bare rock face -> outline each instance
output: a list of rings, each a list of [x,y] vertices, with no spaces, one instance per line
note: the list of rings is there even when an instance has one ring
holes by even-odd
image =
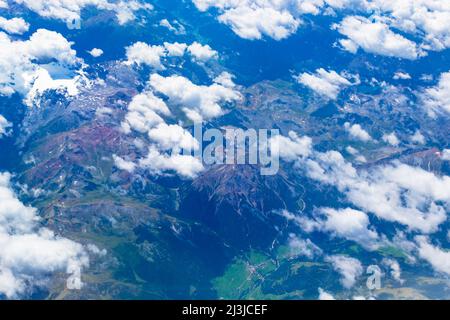
[[[297,183],[289,181],[286,174],[282,172],[274,176],[260,176],[259,166],[249,165],[232,166],[228,165],[218,165],[196,178],[192,183],[186,184],[182,190],[180,212],[181,216],[200,221],[219,233],[229,244],[240,248],[266,246],[275,238],[278,232],[277,223],[279,216],[277,212],[282,209],[295,210],[304,188]]]

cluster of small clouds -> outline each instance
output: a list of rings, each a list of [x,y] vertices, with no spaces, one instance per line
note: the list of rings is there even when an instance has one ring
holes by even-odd
[[[87,267],[89,261],[88,256],[83,246],[68,239],[56,235],[48,229],[39,227],[39,217],[35,208],[26,206],[18,199],[11,186],[11,175],[7,173],[0,173],[0,294],[10,298],[16,298],[24,294],[30,293],[34,286],[41,286],[45,284],[46,277],[49,273],[64,272],[69,275],[66,285],[68,289],[80,289],[82,285],[81,276],[82,268]]]
[[[262,39],[264,35],[277,40],[284,39],[296,32],[302,22],[302,15],[332,15],[339,16],[336,11],[342,12],[346,16],[339,22],[331,26],[346,38],[339,40],[340,45],[349,52],[355,53],[360,49],[370,53],[391,57],[395,57],[413,60],[426,55],[427,51],[435,50],[439,51],[450,47],[450,9],[447,0],[394,0],[390,1],[378,0],[276,0],[245,0],[241,1],[229,0],[214,1],[210,0],[192,0],[197,8],[203,12],[215,7],[219,13],[218,20],[227,25],[239,36],[245,39]],[[420,44],[393,30],[398,30],[412,38],[420,38]]]
[[[327,9],[342,8],[349,4],[357,3],[357,1],[351,0],[342,0],[338,1],[332,0],[243,0],[239,1],[233,0],[223,0],[219,1],[211,0],[193,0],[198,10],[204,12],[211,8],[216,8],[219,12],[218,20],[223,23],[231,27],[234,33],[242,38],[252,40],[261,39],[265,36],[278,40],[284,39],[296,32],[298,28],[302,23],[301,16],[307,14],[316,15]]]
[[[402,224],[413,230],[418,230],[425,233],[436,232],[440,224],[446,221],[446,207],[450,202],[450,177],[444,176],[440,177],[432,173],[419,168],[400,163],[378,166],[372,169],[358,171],[336,151],[329,151],[325,153],[317,153],[315,159],[306,160],[306,174],[312,179],[335,186],[338,190],[346,195],[348,200],[356,206],[385,220]]]
[[[302,73],[296,77],[297,82],[300,83],[314,91],[318,94],[323,96],[329,99],[335,100],[338,96],[339,93],[343,88],[359,83],[358,76],[351,76],[352,78],[356,79],[355,83],[350,82],[347,77],[351,77],[344,74],[340,75],[333,70],[329,71],[322,68],[318,68],[314,74],[308,73]]]
[[[181,57],[187,52],[192,58],[192,59],[198,62],[205,62],[209,60],[218,58],[218,53],[208,45],[203,45],[197,42],[193,42],[190,46],[184,43],[170,43],[166,42],[162,45],[152,45],[142,42],[137,42],[126,48],[127,64],[147,65],[156,69],[164,69],[161,59],[165,57]]]
[[[215,82],[210,85],[198,85],[193,83],[187,78],[180,76],[173,76],[165,77],[154,73],[150,78],[149,84],[151,88],[169,98],[170,102],[181,106],[187,117],[194,122],[198,122],[216,117],[222,115],[223,111],[221,105],[223,103],[230,103],[239,100],[241,96],[234,88],[234,83],[224,85]],[[223,75],[217,80],[222,81],[224,76]]]
[[[80,20],[82,10],[89,7],[94,7],[100,10],[106,10],[115,12],[118,22],[122,25],[134,20],[136,17],[134,12],[141,10],[152,10],[153,6],[147,3],[134,0],[129,1],[125,1],[91,0],[73,0],[69,1],[63,0],[11,0],[46,18],[58,19],[68,23]]]
[[[79,58],[76,57],[76,52],[71,48],[72,43],[68,41],[59,33],[43,29],[39,29],[26,40],[12,40],[6,33],[0,32],[0,46],[2,49],[0,53],[0,95],[9,96],[16,92],[25,97],[24,102],[28,105],[33,104],[34,98],[47,89],[65,89],[69,95],[74,95],[78,93],[78,84],[86,79],[81,74],[75,75],[71,78],[54,79],[52,73],[55,65],[69,71],[79,68],[82,62]],[[48,64],[49,60],[55,61]]]
[[[368,214],[374,215],[378,219],[396,223],[399,228],[403,226],[404,230],[411,234],[423,234],[415,238],[415,242],[407,240],[393,240],[398,244],[407,244],[404,249],[409,252],[416,251],[419,257],[428,261],[439,272],[450,273],[448,263],[449,253],[431,243],[427,235],[437,232],[447,220],[447,214],[450,203],[450,177],[445,175],[439,176],[432,172],[395,161],[390,163],[377,165],[371,167],[357,169],[337,151],[318,152],[309,147],[307,152],[302,152],[308,156],[295,157],[291,152],[293,140],[288,143],[278,143],[280,157],[285,151],[288,155],[280,158],[286,161],[296,161],[296,167],[304,172],[307,177],[323,184],[333,186],[346,197],[347,201],[356,208],[332,208],[320,207],[315,209],[311,217],[301,216],[285,211],[282,215],[287,219],[293,221],[308,233],[315,231],[327,233],[334,237],[340,237],[357,243],[369,250],[374,250],[383,244],[387,244],[389,240],[385,236],[380,234],[371,226]],[[392,277],[401,282],[399,266],[389,260]],[[348,285],[351,281],[349,276],[343,279]],[[345,267],[335,267],[340,270]],[[347,260],[337,259],[341,262]],[[295,136],[297,140],[302,138]],[[284,137],[281,141],[290,137]]]
[[[163,95],[171,105],[180,107],[188,119],[194,122],[199,122],[223,115],[221,104],[233,102],[241,98],[239,92],[235,90],[231,75],[225,72],[219,75],[211,85],[198,85],[193,83],[185,77],[176,75],[165,77],[155,73],[150,76],[148,85],[144,92],[135,96],[128,107],[128,111],[122,124],[122,128],[126,134],[134,131],[144,134],[150,142],[147,156],[138,160],[136,164],[115,155],[115,163],[118,168],[132,172],[138,167],[145,168],[151,172],[157,174],[169,171],[173,171],[182,176],[192,178],[204,169],[201,160],[189,154],[183,154],[184,151],[194,151],[199,149],[199,142],[191,134],[179,124],[168,124],[164,118],[172,114],[166,102],[156,94]]]

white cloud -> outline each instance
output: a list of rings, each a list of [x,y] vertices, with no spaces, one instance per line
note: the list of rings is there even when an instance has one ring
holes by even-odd
[[[152,74],[149,83],[153,89],[169,97],[170,101],[183,107],[184,112],[186,113],[187,117],[196,122],[206,119],[213,118],[223,114],[221,103],[233,102],[240,99],[240,94],[236,91],[213,82],[210,86],[201,85],[197,85],[193,83],[188,79],[181,76],[174,76],[166,77],[156,74]]]
[[[114,164],[118,169],[126,171],[130,173],[132,173],[136,168],[136,164],[131,161],[128,161],[114,154],[113,157]]]
[[[39,218],[35,209],[24,205],[17,197],[11,188],[10,173],[0,173],[0,293],[9,298],[16,298],[21,295],[29,293],[33,286],[44,285],[46,277],[51,273],[60,272],[65,272],[69,275],[66,286],[70,289],[78,288],[82,285],[80,277],[82,268],[88,266],[88,257],[83,247],[79,244],[68,239],[56,236],[52,231],[38,226]]]
[[[318,288],[319,295],[318,299],[321,300],[335,300],[334,296],[333,295],[329,293],[324,291],[322,288]]]
[[[341,89],[353,84],[346,78],[338,74],[334,71],[327,71],[322,68],[316,70],[315,74],[303,73],[296,77],[296,80],[300,83],[308,87],[319,94],[325,96],[330,99],[335,100],[337,97]]]
[[[291,234],[289,240],[289,246],[291,250],[292,255],[298,256],[299,255],[304,256],[310,259],[311,259],[315,256],[321,255],[322,254],[322,250],[309,239],[303,239],[299,238],[294,235]]]
[[[411,79],[411,76],[407,73],[399,71],[395,73],[393,77],[394,80],[407,80]]]
[[[400,143],[400,142],[395,133],[393,132],[389,134],[385,134],[382,136],[382,140],[387,143],[391,145],[392,146],[397,147]]]
[[[125,133],[129,133],[133,130],[146,135],[149,141],[148,148],[148,154],[143,158],[137,160],[136,162],[126,161],[118,156],[114,156],[115,163],[118,168],[131,172],[138,167],[146,169],[155,174],[164,174],[171,171],[188,178],[193,178],[203,170],[203,165],[200,160],[188,154],[183,154],[183,151],[190,151],[199,149],[199,142],[186,130],[178,124],[167,124],[163,117],[171,115],[169,108],[161,98],[156,97],[149,87],[144,92],[135,96],[129,104],[127,113],[124,120],[121,125],[122,129]],[[139,146],[140,150],[146,148],[146,144],[140,139]]]
[[[391,25],[407,33],[415,35],[423,38],[424,43],[423,47],[430,50],[442,50],[450,46],[450,7],[447,0],[397,0],[393,1],[373,0],[367,2],[366,8],[380,14],[382,19],[386,21]]]
[[[140,160],[139,165],[144,168],[146,168],[150,171],[156,174],[160,174],[166,171],[174,171],[178,174],[188,178],[193,178],[204,169],[202,164],[200,160],[190,155],[175,154],[161,153],[158,149],[154,147],[150,147],[148,153],[146,157]]]
[[[4,29],[7,33],[12,34],[22,34],[28,31],[29,27],[29,24],[22,18],[17,18],[7,19],[3,17],[0,17],[0,29]]]
[[[134,96],[128,107],[128,111],[122,124],[122,129],[127,133],[131,132],[131,129],[142,133],[147,132],[156,125],[164,122],[162,115],[170,115],[170,111],[165,102],[161,99],[157,97],[150,91],[146,91],[142,93]]]
[[[247,39],[260,39],[266,36],[279,40],[283,39],[293,34],[302,23],[301,19],[303,15],[328,15],[337,13],[338,16],[345,15],[350,11],[361,16],[347,16],[338,26],[348,38],[340,41],[342,46],[352,52],[356,52],[359,47],[371,53],[411,59],[424,55],[423,51],[430,50],[441,50],[450,47],[450,8],[447,0],[326,0],[192,0],[200,11],[206,11],[210,8],[216,8],[219,14],[218,20],[231,27],[233,31],[241,37]],[[394,28],[418,39],[423,43],[419,45],[392,31]]]
[[[335,186],[346,195],[347,199],[356,206],[366,212],[372,213],[379,217],[388,221],[394,221],[413,229],[428,233],[437,231],[438,226],[447,219],[445,206],[442,202],[450,205],[450,177],[446,176],[441,177],[419,168],[399,163],[378,166],[371,169],[358,171],[349,163],[345,161],[341,154],[335,151],[329,151],[325,153],[316,153],[314,159],[308,159],[303,166],[307,176],[318,181]]]
[[[317,228],[323,231],[330,232],[335,236],[354,241],[371,250],[376,249],[378,246],[379,237],[376,231],[375,231],[370,228],[370,224],[368,216],[364,212],[348,208],[343,209],[321,208],[317,210],[316,218]]]
[[[17,92],[24,96],[26,104],[31,105],[34,98],[47,89],[66,89],[69,95],[73,95],[77,93],[78,84],[84,80],[82,74],[77,75],[72,78],[53,79],[52,70],[55,66],[71,72],[72,69],[79,67],[81,61],[76,56],[76,52],[71,48],[72,43],[66,40],[61,34],[43,29],[38,29],[28,40],[22,41],[12,41],[6,33],[0,32],[0,46],[2,49],[0,52],[0,95],[10,95]],[[54,60],[54,63],[48,64],[48,60]]]
[[[235,33],[242,38],[247,39],[261,39],[264,34],[276,40],[281,40],[296,32],[297,29],[300,24],[299,20],[292,16],[290,12],[286,10],[278,10],[271,7],[243,6],[238,6],[238,7],[227,10],[221,15],[219,17],[219,21],[230,26]]]
[[[344,127],[349,134],[352,138],[366,142],[373,140],[369,133],[365,130],[359,124],[355,124],[351,125],[348,121],[344,125]]]
[[[7,136],[10,134],[10,130],[8,130],[12,127],[12,123],[11,123],[5,118],[0,114],[0,138],[4,137],[2,136]]]
[[[0,0],[0,8],[8,8],[8,4],[6,0]]]
[[[411,142],[415,144],[417,144],[424,145],[426,142],[426,138],[424,137],[420,131],[421,130],[416,130],[416,132],[411,137]]]
[[[391,276],[398,282],[401,284],[405,281],[401,278],[401,269],[399,264],[396,260],[388,258],[384,258],[382,261],[382,263],[389,267]]]
[[[422,95],[422,99],[424,100],[425,107],[427,107],[430,115],[434,116],[438,113],[443,112],[449,114],[450,112],[450,71],[441,74],[437,85],[433,87],[426,89]]]
[[[280,135],[275,136],[270,138],[269,143],[271,150],[278,150],[278,153],[281,158],[287,161],[294,161],[301,157],[305,157],[309,156],[312,151],[312,139],[306,136],[302,137],[298,136],[294,131],[290,131],[288,137]]]
[[[153,45],[149,45],[143,42],[137,42],[126,48],[127,64],[131,64],[135,63],[139,65],[143,64],[148,65],[154,68],[158,69],[162,69],[164,68],[161,62],[161,57],[165,56],[165,50],[163,46]]]
[[[422,54],[415,43],[390,30],[388,25],[379,21],[375,22],[363,17],[357,16],[348,16],[340,23],[334,26],[338,31],[348,38],[340,40],[340,44],[348,51],[354,53],[360,48],[370,53],[392,57],[396,57],[414,60]]]
[[[236,85],[233,80],[234,76],[234,75],[231,74],[225,71],[223,72],[213,80],[216,83],[228,88],[234,88]]]
[[[141,10],[151,10],[153,7],[149,4],[133,0],[129,1],[112,1],[110,2],[106,0],[73,0],[69,1],[63,0],[13,0],[17,3],[22,4],[42,17],[51,18],[62,20],[66,22],[71,22],[74,20],[80,20],[82,8],[83,9],[90,6],[102,10],[114,11],[119,24],[124,24],[135,19],[135,12]]]
[[[450,149],[444,149],[442,152],[442,156],[441,154],[442,160],[446,161],[450,161]]]
[[[104,53],[102,49],[97,48],[93,48],[93,49],[89,51],[89,54],[94,57],[96,58],[101,56]]]
[[[417,236],[415,239],[418,245],[418,253],[421,258],[429,262],[436,271],[450,275],[450,252],[442,249],[438,247],[433,246],[425,236]]]
[[[194,61],[201,62],[205,62],[209,60],[218,58],[218,53],[208,45],[203,45],[197,42],[195,42],[190,45],[183,43],[170,43],[166,42],[162,45],[152,45],[142,42],[137,42],[125,48],[127,59],[126,64],[130,65],[135,63],[139,65],[147,65],[157,69],[164,69],[162,59],[168,57],[182,57],[187,52],[189,53]]]
[[[345,288],[349,289],[354,286],[356,282],[358,277],[362,275],[363,271],[362,265],[361,265],[360,261],[354,258],[341,255],[335,255],[326,257],[326,261],[331,263],[334,269],[341,274],[341,283]]]
[[[217,51],[213,50],[209,45],[203,45],[197,42],[195,42],[190,45],[189,45],[187,49],[188,51],[196,61],[200,61],[202,62],[206,61],[210,59],[214,59],[218,57],[218,55]]]
[[[176,34],[185,34],[185,30],[184,26],[179,23],[178,21],[174,20],[172,23],[170,22],[166,19],[162,19],[161,21],[160,19],[159,25],[162,27],[164,27],[173,32]]]
[[[179,42],[172,43],[164,42],[164,46],[167,51],[167,53],[169,56],[180,57],[184,55],[188,46],[184,43],[177,43]]]
[[[149,138],[156,142],[160,150],[170,150],[174,153],[178,153],[182,150],[197,150],[199,147],[199,142],[187,131],[179,125],[169,125],[165,123],[162,123],[151,129],[148,132]]]
[[[353,7],[358,7],[358,1],[352,0],[218,0],[192,0],[200,11],[206,11],[212,7],[216,8],[219,12],[218,20],[227,25],[241,38],[253,40],[256,39],[261,39],[265,36],[278,40],[284,39],[296,32],[301,23],[301,15],[308,14],[316,15],[322,12],[326,13],[328,8],[343,8],[351,3]]]

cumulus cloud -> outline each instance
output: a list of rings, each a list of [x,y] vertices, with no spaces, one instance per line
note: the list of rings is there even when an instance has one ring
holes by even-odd
[[[0,29],[2,29],[8,33],[11,34],[22,34],[28,31],[29,28],[29,24],[22,18],[17,18],[7,19],[3,17],[0,17]]]
[[[379,21],[372,21],[366,18],[358,16],[348,16],[341,22],[335,26],[339,33],[347,37],[346,39],[341,39],[340,43],[344,49],[352,53],[356,53],[359,48],[371,53],[391,57],[396,57],[415,60],[421,53],[417,46],[413,41],[409,40],[402,36],[391,31],[388,25]]]
[[[419,168],[396,162],[388,165],[382,165],[366,170],[357,170],[343,158],[341,154],[335,151],[329,151],[325,153],[316,153],[314,159],[308,159],[304,165],[307,176],[318,181],[335,186],[340,191],[344,193],[349,201],[366,212],[370,212],[383,219],[400,223],[412,229],[428,233],[437,231],[439,225],[447,220],[445,204],[450,205],[450,176],[439,176]]]
[[[194,157],[189,155],[177,154],[171,154],[162,152],[155,147],[151,146],[148,153],[146,157],[141,159],[139,162],[140,166],[147,169],[151,172],[157,174],[161,174],[167,171],[173,171],[182,176],[189,178],[193,178],[204,169],[203,165],[200,160]]]
[[[10,174],[0,172],[0,294],[10,298],[16,298],[24,294],[30,293],[34,286],[44,285],[46,277],[51,273],[65,272],[69,275],[67,282],[67,289],[79,289],[82,284],[80,277],[82,268],[88,266],[88,257],[82,245],[62,237],[57,236],[51,231],[45,228],[39,228],[39,217],[35,209],[24,205],[17,197],[11,187]]]
[[[302,137],[298,136],[294,131],[290,131],[288,137],[280,135],[275,136],[270,138],[269,143],[272,150],[278,150],[278,154],[283,160],[290,161],[294,161],[301,157],[305,157],[309,156],[312,150],[312,139],[306,136]]]
[[[179,42],[172,43],[164,42],[164,47],[167,51],[168,56],[179,57],[183,56],[185,53],[188,46],[184,43],[177,43]]]
[[[142,133],[147,132],[156,125],[164,122],[162,115],[170,115],[170,111],[167,105],[161,98],[157,97],[150,91],[145,91],[142,93],[134,96],[128,107],[128,111],[122,124],[122,129],[127,133],[131,132],[131,129]]]
[[[154,45],[150,45],[143,42],[137,42],[126,48],[127,64],[131,64],[135,63],[139,65],[143,64],[148,65],[154,68],[163,69],[163,66],[161,62],[161,57],[165,56],[165,50],[163,46]]]
[[[208,45],[203,45],[197,42],[195,42],[190,45],[183,43],[177,43],[179,42],[172,43],[166,42],[162,45],[152,45],[142,42],[137,42],[125,48],[126,50],[126,55],[127,59],[126,64],[130,65],[135,63],[139,65],[147,65],[156,69],[165,69],[162,62],[162,59],[168,57],[182,57],[187,52],[195,62],[205,62],[209,60],[218,58],[218,53]]]
[[[192,0],[200,11],[206,11],[210,8],[215,7],[219,12],[218,20],[227,25],[241,38],[252,40],[261,39],[265,36],[278,40],[284,39],[296,32],[301,23],[301,16],[307,14],[317,15],[323,12],[327,12],[328,8],[337,9],[344,8],[351,3],[353,7],[358,6],[358,1],[352,0],[245,0],[222,0],[218,1],[212,0]]]
[[[319,231],[329,232],[336,237],[341,237],[358,243],[368,249],[373,250],[377,248],[379,237],[376,231],[370,228],[370,222],[368,217],[364,212],[348,208],[343,209],[321,208],[316,210],[315,221],[309,224]]]
[[[11,123],[4,117],[0,114],[0,138],[4,137],[2,136],[7,136],[9,135],[11,131],[9,130],[12,126],[12,123]]]
[[[450,149],[444,149],[441,154],[442,159],[445,161],[450,161]]]
[[[134,171],[138,167],[149,170],[152,174],[164,174],[172,171],[182,176],[189,178],[195,177],[199,172],[203,170],[203,165],[200,160],[190,155],[189,153],[199,148],[199,142],[186,130],[178,124],[167,124],[164,117],[171,115],[171,111],[164,101],[153,93],[152,88],[148,87],[143,93],[134,96],[128,107],[128,111],[121,125],[123,132],[128,133],[134,131],[144,134],[148,142],[147,146],[144,142],[139,143],[141,149],[148,147],[148,154],[135,162],[126,161],[115,154],[114,160],[117,167],[130,172]]]
[[[390,268],[390,273],[391,275],[395,280],[401,284],[405,281],[401,278],[401,269],[399,263],[395,259],[385,258],[382,261],[382,263]]]
[[[394,80],[407,80],[411,79],[411,76],[407,73],[399,71],[395,73],[393,77]]]
[[[93,48],[93,49],[89,51],[89,54],[94,57],[96,58],[101,56],[104,53],[102,49],[97,48]]]
[[[210,59],[213,59],[218,57],[218,55],[217,51],[213,50],[209,45],[203,45],[197,42],[193,43],[187,47],[187,50],[195,60],[204,62]]]
[[[161,19],[159,23],[159,26],[164,27],[173,32],[176,34],[185,34],[185,30],[184,26],[179,23],[179,22],[175,20],[172,23],[168,21],[170,20],[165,19]]]
[[[325,291],[321,288],[318,288],[319,295],[318,299],[321,300],[335,300],[334,296],[331,294]]]
[[[391,145],[392,146],[397,147],[400,143],[400,142],[395,133],[393,132],[389,134],[385,134],[382,136],[382,140],[387,143]]]
[[[113,158],[114,164],[118,169],[126,171],[130,173],[132,173],[136,168],[136,164],[131,161],[128,161],[116,155],[113,155]]]
[[[75,20],[80,20],[82,9],[89,7],[95,7],[101,10],[106,10],[115,12],[119,24],[124,24],[135,19],[135,12],[141,10],[150,10],[153,8],[150,4],[134,0],[128,1],[112,1],[110,2],[106,0],[74,0],[70,1],[60,0],[12,0],[23,5],[43,17],[61,20],[70,23]]]
[[[289,240],[289,246],[291,250],[291,253],[296,256],[299,255],[304,256],[310,259],[314,258],[314,257],[322,254],[322,250],[309,239],[303,239],[299,238],[294,235],[291,234]]]
[[[360,261],[354,258],[341,255],[335,255],[326,257],[326,261],[331,263],[334,269],[341,275],[341,280],[340,278],[341,283],[345,288],[349,289],[354,286],[356,282],[358,277],[362,275],[363,271],[362,265],[361,265]]]
[[[450,71],[441,74],[437,85],[433,87],[427,89],[423,92],[422,97],[426,108],[431,116],[436,116],[436,114],[441,113],[450,114]]]
[[[225,71],[223,72],[213,80],[216,83],[228,88],[234,88],[236,85],[233,80],[234,79],[234,75],[231,74]]]
[[[426,143],[426,139],[420,131],[421,130],[416,130],[416,132],[411,137],[411,142],[415,144],[425,145],[424,144]]]
[[[30,36],[29,40],[21,41],[12,41],[6,33],[0,32],[0,46],[2,49],[0,53],[0,94],[9,96],[15,92],[19,93],[25,97],[25,103],[29,105],[33,103],[35,97],[47,89],[65,89],[69,95],[74,95],[78,93],[78,84],[85,80],[81,74],[76,75],[72,78],[54,79],[55,75],[52,74],[52,66],[56,65],[69,71],[80,66],[80,60],[76,56],[76,52],[71,48],[72,43],[66,40],[61,34],[43,29],[39,29]],[[48,64],[49,59],[56,62]]]
[[[436,271],[450,275],[450,252],[448,251],[432,245],[429,241],[426,236],[417,236],[415,239],[418,245],[418,253],[421,258],[429,262]]]
[[[380,0],[241,0],[192,0],[200,11],[206,11],[211,8],[215,8],[219,12],[218,20],[227,25],[239,36],[246,39],[261,39],[265,36],[278,40],[286,38],[294,33],[302,24],[302,15],[325,15],[336,14],[342,16],[351,12],[356,15],[345,17],[342,22],[334,26],[347,38],[340,41],[342,46],[351,52],[355,52],[360,48],[371,53],[400,58],[415,59],[423,55],[429,50],[443,50],[450,47],[450,10],[447,0],[394,0],[388,1]],[[392,30],[396,29],[421,41],[419,45]]]
[[[330,99],[335,100],[342,88],[348,87],[352,84],[348,79],[338,74],[334,71],[327,71],[322,68],[316,70],[315,74],[303,73],[296,77],[297,81],[302,84],[319,94],[324,96]]]
[[[219,17],[219,21],[231,26],[232,30],[240,37],[246,39],[261,39],[264,34],[276,40],[281,40],[296,32],[297,29],[300,24],[299,20],[292,16],[290,12],[286,10],[280,10],[270,7],[261,7],[240,6],[227,10]]]
[[[240,99],[240,93],[230,88],[214,83],[208,86],[204,85],[196,85],[186,78],[181,76],[174,76],[166,77],[156,74],[152,74],[149,83],[152,88],[158,92],[163,94],[168,97],[171,102],[182,106],[188,118],[195,122],[199,122],[205,119],[213,118],[223,114],[221,103],[230,103]]]
[[[423,47],[428,50],[442,50],[450,46],[450,8],[446,0],[398,0],[392,1],[372,0],[366,2],[365,8],[373,12],[377,12],[381,17],[380,18],[386,21],[394,27],[406,32],[423,38],[424,43]]]
[[[354,139],[360,140],[364,142],[367,142],[372,140],[372,138],[369,133],[365,130],[359,124],[355,124],[351,125],[348,121],[344,125],[345,130],[349,133],[350,136]]]

